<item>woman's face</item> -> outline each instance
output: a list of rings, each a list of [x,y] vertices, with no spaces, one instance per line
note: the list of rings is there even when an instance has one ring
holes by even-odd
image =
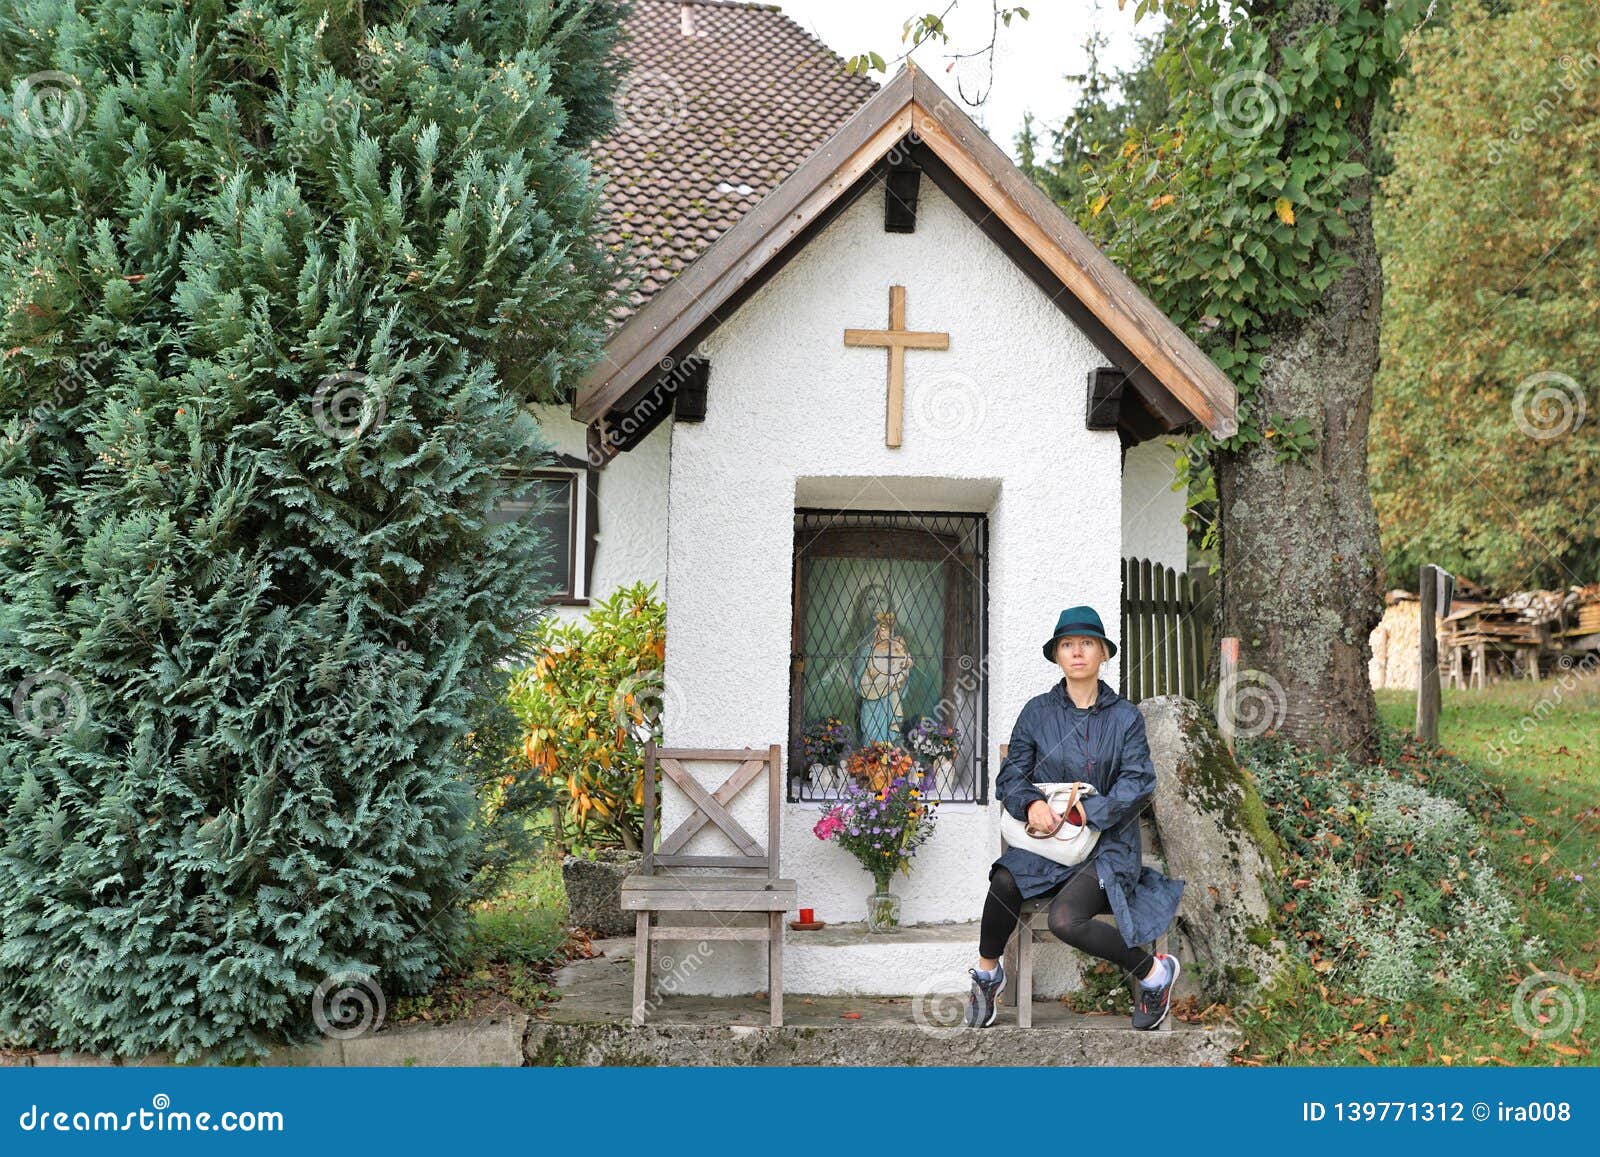
[[[1104,644],[1094,636],[1068,635],[1059,640],[1056,653],[1058,664],[1069,679],[1083,679],[1094,675],[1104,661]]]

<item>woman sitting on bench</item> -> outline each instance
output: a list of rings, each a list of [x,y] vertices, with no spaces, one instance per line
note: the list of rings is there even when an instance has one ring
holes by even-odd
[[[1138,816],[1153,794],[1156,781],[1140,710],[1097,676],[1101,665],[1117,654],[1096,612],[1086,605],[1063,610],[1043,653],[1064,675],[1053,687],[1028,701],[1018,716],[996,784],[996,795],[1009,814],[1040,833],[1053,834],[1064,824],[1086,824],[1101,833],[1088,859],[1070,867],[1013,845],[990,866],[990,888],[981,917],[978,967],[969,969],[972,983],[965,1023],[979,1028],[994,1024],[997,999],[1007,983],[1000,957],[1020,918],[1022,900],[1053,896],[1048,913],[1049,928],[1059,939],[1091,955],[1112,961],[1138,982],[1133,1028],[1156,1029],[1168,1014],[1179,964],[1171,954],[1152,955],[1139,946],[1159,939],[1175,915],[1185,883],[1143,865]],[[1059,817],[1036,783],[1087,781],[1096,789]],[[1115,929],[1093,919],[1107,911],[1115,916]]]

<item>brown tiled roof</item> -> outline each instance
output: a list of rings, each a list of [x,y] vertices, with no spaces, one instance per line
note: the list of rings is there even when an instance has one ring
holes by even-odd
[[[1219,438],[1237,433],[1237,389],[1227,375],[985,134],[931,78],[909,63],[775,190],[736,221],[722,238],[653,295],[607,342],[604,356],[590,366],[572,402],[572,417],[594,427],[605,454],[626,449],[626,422],[672,358],[680,358],[722,321],[717,313],[793,255],[809,230],[879,178],[875,168],[909,147],[909,160],[961,207],[1130,381],[1140,409],[1127,429],[1137,440],[1199,420]],[[669,407],[653,405],[657,422]]]
[[[595,146],[595,165],[606,177],[607,245],[631,244],[640,287],[614,311],[618,323],[680,272],[807,158],[877,91],[870,79],[845,75],[840,58],[773,5],[699,0],[634,0],[618,52],[633,63],[616,96],[618,128]]]

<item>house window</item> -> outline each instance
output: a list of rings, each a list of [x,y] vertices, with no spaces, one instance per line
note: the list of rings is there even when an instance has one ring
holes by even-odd
[[[982,514],[796,510],[788,798],[795,801],[836,799],[848,778],[838,764],[857,748],[877,740],[901,747],[933,772],[938,799],[985,802],[987,798],[986,562],[987,520]]]
[[[526,518],[543,530],[552,553],[552,581],[556,589],[548,601],[558,604],[586,605],[598,528],[597,472],[581,459],[559,453],[553,466],[528,470],[508,471],[504,477],[509,497],[499,504],[491,521],[503,522]]]

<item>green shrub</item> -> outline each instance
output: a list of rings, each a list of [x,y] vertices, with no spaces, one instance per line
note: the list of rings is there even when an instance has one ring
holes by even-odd
[[[549,562],[533,521],[493,524],[507,468],[548,460],[525,403],[553,400],[595,357],[615,269],[597,235],[587,139],[606,125],[615,14],[609,2],[296,4],[290,0],[18,0],[0,19],[0,351],[0,694],[13,709],[0,722],[0,1038],[50,1048],[232,1061],[317,1034],[313,1002],[325,980],[351,972],[389,998],[429,986],[465,926],[461,908],[480,866],[512,855],[519,796],[481,797],[508,774],[498,664],[541,605]]]
[[[538,657],[512,678],[508,700],[525,727],[524,755],[530,767],[549,783],[581,844],[590,848],[616,846],[636,851],[642,846],[643,748],[646,738],[660,738],[660,711],[664,695],[665,607],[654,595],[654,584],[621,588],[591,610],[582,624],[550,619],[541,622],[528,643]]]
[[[1383,999],[1399,1002],[1434,984],[1465,997],[1513,963],[1524,931],[1515,906],[1493,866],[1476,806],[1492,812],[1504,802],[1478,772],[1437,753],[1430,755],[1390,734],[1383,745],[1385,764],[1360,767],[1341,757],[1329,762],[1271,738],[1241,741],[1238,754],[1257,779],[1271,821],[1288,851],[1287,886],[1278,909],[1316,973]],[[1448,779],[1454,800],[1433,789]]]

